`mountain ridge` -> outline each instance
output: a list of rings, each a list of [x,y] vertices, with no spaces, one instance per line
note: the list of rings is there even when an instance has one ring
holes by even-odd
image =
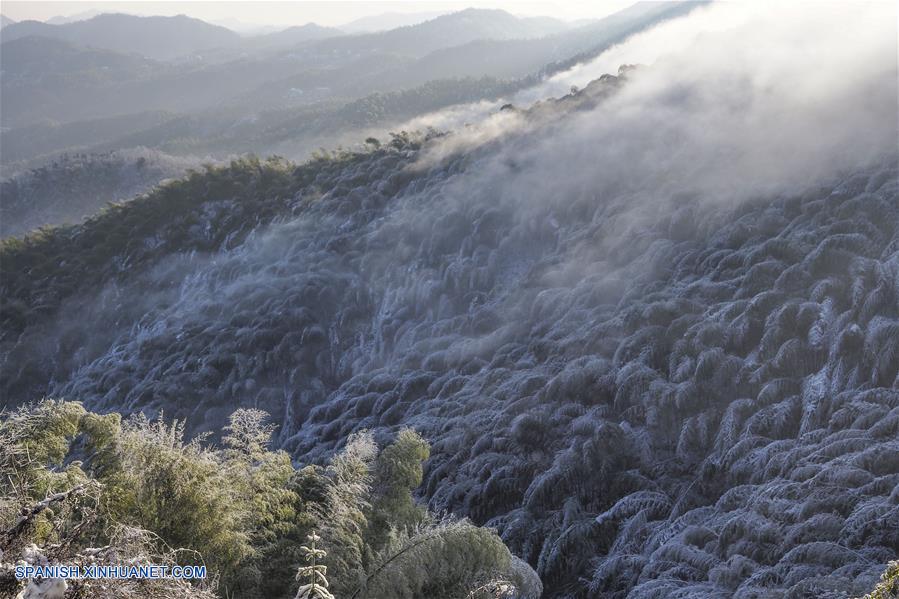
[[[119,52],[140,54],[148,58],[159,60],[171,60],[218,47],[237,43],[241,39],[239,35],[225,28],[183,15],[169,17],[163,16],[147,17],[123,14],[104,13],[85,20],[55,25],[33,20],[19,22],[4,28],[3,37],[4,42],[35,35],[58,39],[84,46],[90,46]]]
[[[160,65],[145,77],[121,77],[109,86],[80,87],[64,82],[49,89],[38,82],[23,90],[3,84],[3,125],[9,127],[6,156],[15,156],[16,161],[34,161],[49,150],[53,130],[67,133],[58,141],[58,151],[103,151],[128,148],[119,143],[133,143],[171,153],[186,151],[177,133],[196,139],[189,148],[204,155],[247,151],[274,152],[300,158],[322,143],[315,139],[286,146],[283,142],[300,122],[299,136],[308,129],[319,130],[314,123],[368,103],[373,109],[366,125],[397,126],[399,122],[378,122],[379,114],[403,120],[417,115],[380,107],[385,98],[410,98],[419,93],[432,110],[447,105],[430,99],[457,77],[464,93],[446,96],[465,102],[494,98],[496,91],[536,84],[542,78],[568,68],[633,33],[667,18],[674,18],[692,9],[694,4],[643,3],[589,29],[581,29],[542,40],[476,42],[433,53],[419,59],[372,52],[347,60],[323,52],[325,63],[315,63],[317,41],[302,45],[298,53],[276,51],[264,59],[235,59],[222,64],[196,65]],[[147,113],[172,112],[176,127],[157,123],[136,136],[132,127],[97,144],[95,134],[85,135],[85,144],[72,144],[73,130],[88,130],[99,116],[121,122],[131,113],[137,122],[145,122]],[[470,83],[480,77],[486,87],[480,98],[470,92]],[[503,81],[523,74],[530,69],[540,70],[513,81]],[[309,59],[309,65],[297,72],[297,62]],[[44,125],[49,119],[61,125],[51,129]],[[72,98],[70,103],[57,100],[61,96]],[[96,75],[89,71],[82,78],[89,79]],[[245,124],[258,122],[256,129]]]

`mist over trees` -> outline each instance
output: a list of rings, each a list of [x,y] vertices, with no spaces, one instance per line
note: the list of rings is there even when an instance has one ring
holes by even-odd
[[[10,554],[37,563],[64,545],[66,559],[85,560],[93,546],[175,564],[201,554],[217,578],[169,594],[338,597],[760,598],[889,596],[896,591],[899,524],[899,175],[895,10],[882,4],[815,12],[721,3],[661,19],[658,5],[640,5],[615,19],[647,18],[610,55],[650,61],[604,70],[607,54],[574,54],[522,79],[450,79],[361,95],[338,106],[277,109],[222,132],[217,115],[178,116],[179,139],[156,135],[166,152],[196,154],[214,147],[294,147],[344,126],[359,135],[349,149],[322,149],[306,161],[246,156],[208,163],[70,225],[43,228],[0,241],[0,392],[7,408],[0,421],[8,481],[0,511]],[[101,157],[71,156],[3,183],[4,198],[51,197],[54,215],[66,206],[84,213],[101,188],[126,190],[153,184],[134,175],[134,155],[116,151]],[[486,49],[575,39],[566,31],[543,38],[480,40],[404,60],[406,66]],[[302,47],[334,48],[417,35],[414,28],[397,37],[334,36]],[[143,149],[160,173],[181,159]],[[384,135],[376,124],[409,118],[410,130]],[[46,127],[78,137],[78,124]]]
[[[228,156],[236,152],[277,153],[302,160],[320,146],[334,147],[338,131],[355,131],[358,124],[341,120],[346,105],[374,94],[413,92],[435,83],[448,91],[456,80],[493,78],[480,92],[448,93],[435,107],[433,100],[393,116],[396,120],[372,120],[364,124],[389,128],[401,120],[454,103],[496,98],[510,86],[532,86],[536,73],[581,53],[595,53],[656,22],[687,12],[692,4],[646,2],[592,24],[569,28],[554,20],[518,18],[502,11],[471,10],[445,15],[420,24],[377,33],[294,40],[294,32],[284,32],[283,45],[270,37],[240,38],[230,45],[221,41],[214,51],[188,50],[177,60],[163,60],[158,54],[182,47],[158,42],[176,36],[198,45],[204,37],[191,29],[199,26],[190,19],[176,27],[177,19],[159,22],[174,31],[153,37],[160,49],[143,50],[136,38],[133,47],[122,49],[120,35],[114,44],[104,44],[96,36],[74,35],[85,28],[105,27],[103,18],[126,20],[131,27],[148,26],[143,18],[109,14],[70,24],[20,23],[3,32],[1,60],[4,78],[0,91],[4,108],[0,116],[8,140],[0,157],[5,171],[16,161],[18,169],[37,165],[61,151],[109,151],[143,146],[171,153]],[[291,143],[281,148],[285,133],[289,134]],[[356,143],[358,133],[347,142]],[[486,48],[472,44],[493,44]]]

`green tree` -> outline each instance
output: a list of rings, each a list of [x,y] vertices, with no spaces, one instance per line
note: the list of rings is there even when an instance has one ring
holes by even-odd
[[[226,581],[241,561],[250,555],[251,549],[246,528],[250,513],[234,485],[229,469],[219,455],[202,445],[201,440],[184,441],[184,422],[174,421],[167,425],[162,418],[152,421],[141,415],[125,422],[118,445],[120,470],[99,479],[116,492],[109,503],[110,517],[117,522],[142,527],[157,533],[168,545],[196,550]]]
[[[293,581],[292,573],[296,565],[302,558],[301,543],[316,522],[294,483],[296,472],[286,451],[269,451],[274,426],[267,423],[268,414],[262,411],[241,409],[231,415],[223,439],[226,474],[241,503],[246,506],[247,513],[246,528],[251,551],[235,572],[224,581],[231,593],[241,597],[260,597],[287,596]]]
[[[862,599],[891,599],[899,597],[899,560],[889,562],[886,569],[882,575],[879,583],[873,588],[871,592],[865,595]]]
[[[291,596],[313,599],[340,597],[396,598],[477,596],[514,587],[521,596],[539,596],[539,581],[527,565],[513,557],[494,532],[463,521],[437,519],[414,500],[413,492],[421,483],[429,444],[411,428],[400,431],[393,442],[380,452],[369,431],[353,434],[325,468],[313,465],[296,469],[287,453],[269,449],[274,428],[259,410],[236,410],[224,429],[220,447],[206,442],[202,437],[187,441],[183,422],[137,416],[123,421],[118,414],[101,415],[88,412],[78,403],[47,400],[0,416],[0,549],[12,556],[33,544],[73,563],[95,560],[102,564],[125,555],[144,563],[155,561],[174,564],[206,561],[215,584],[159,583],[171,596],[210,597],[215,590],[229,598],[250,599]],[[133,585],[122,581],[120,591],[132,592]],[[90,593],[90,583],[83,583],[85,593]]]
[[[424,521],[428,511],[415,503],[412,494],[421,484],[423,477],[423,462],[429,458],[430,450],[428,443],[415,431],[407,428],[400,431],[393,442],[380,452],[376,460],[368,536],[369,543],[377,552],[385,545],[392,530],[407,531],[415,529]]]

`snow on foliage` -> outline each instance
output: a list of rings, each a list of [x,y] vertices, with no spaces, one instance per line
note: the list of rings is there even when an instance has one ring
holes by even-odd
[[[371,429],[376,440],[409,425],[432,442],[422,489],[432,509],[452,511],[496,527],[513,552],[538,568],[548,597],[788,597],[867,592],[899,549],[899,171],[893,151],[857,155],[839,145],[850,140],[883,140],[871,115],[845,115],[852,122],[820,133],[827,147],[812,155],[766,157],[764,145],[740,155],[741,145],[778,132],[777,110],[740,103],[760,90],[731,76],[725,97],[686,94],[699,76],[674,89],[690,97],[685,106],[638,72],[604,79],[569,116],[565,104],[543,103],[528,114],[531,125],[431,162],[430,145],[404,138],[311,175],[299,167],[277,193],[259,193],[269,172],[246,164],[194,182],[189,228],[167,237],[168,224],[156,228],[162,243],[108,257],[98,272],[120,273],[60,298],[38,283],[21,283],[16,292],[47,301],[47,318],[26,317],[5,326],[2,348],[11,391],[42,388],[102,410],[165,412],[214,431],[236,406],[261,408],[277,416],[279,444],[302,460],[323,460],[356,430]],[[695,145],[718,118],[744,124],[711,148]],[[664,105],[644,126],[628,95]],[[797,88],[797,81],[772,79],[766,94]],[[75,358],[57,351],[73,338],[84,345]],[[887,121],[876,124],[895,136],[895,92]],[[97,327],[109,327],[97,343],[84,342]],[[72,313],[99,294],[104,304]],[[681,142],[676,153],[654,136]],[[115,258],[139,265],[114,271]]]

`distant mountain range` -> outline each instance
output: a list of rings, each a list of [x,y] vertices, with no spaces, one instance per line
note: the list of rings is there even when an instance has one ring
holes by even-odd
[[[361,127],[389,127],[425,112],[459,103],[498,99],[590,57],[636,32],[691,10],[697,3],[640,2],[629,9],[579,28],[548,18],[521,18],[496,10],[467,10],[379,33],[351,35],[312,24],[249,38],[227,33],[227,44],[198,52],[192,60],[159,60],[176,52],[137,52],[144,34],[134,36],[135,44],[100,36],[89,43],[36,35],[23,35],[23,26],[69,37],[107,19],[121,20],[137,27],[175,26],[179,18],[152,19],[125,15],[102,15],[86,21],[57,26],[28,22],[11,26],[12,39],[3,32],[0,66],[4,74],[0,91],[4,137],[2,176],[37,167],[63,152],[104,152],[145,146],[173,154],[197,153],[222,158],[234,152],[274,152],[299,157],[318,147],[320,141],[333,140],[337,130],[349,132]],[[195,48],[214,43],[178,30],[171,34]],[[183,24],[210,32],[207,24],[189,18]],[[118,49],[101,48],[116,41]]]
[[[15,21],[9,18],[4,15],[0,15],[0,29],[4,28],[15,23]]]
[[[369,33],[388,30],[400,27],[416,25],[447,13],[438,11],[430,12],[403,13],[395,12],[388,12],[359,18],[339,26],[340,30],[349,33]]]
[[[249,37],[244,41],[244,46],[261,48],[288,47],[307,42],[344,35],[342,30],[334,28],[321,26],[314,23],[308,23],[304,25],[290,27],[286,29],[262,35]]]
[[[66,24],[89,19],[104,13],[104,11],[98,10],[88,10],[68,15],[58,15],[45,20],[44,22],[49,24],[58,25]]]
[[[244,38],[228,30],[186,17],[140,17],[128,15],[100,15],[85,21],[56,25],[30,21],[16,23],[3,30],[3,126],[17,126],[47,119],[63,122],[155,110],[188,112],[223,103],[248,102],[254,107],[280,107],[331,99],[338,94],[349,100],[374,91],[389,91],[448,76],[465,76],[469,67],[479,76],[495,74],[463,50],[456,65],[452,51],[440,60],[442,66],[411,77],[408,68],[432,52],[454,48],[479,40],[522,40],[541,38],[564,29],[566,24],[553,19],[521,18],[496,10],[466,10],[414,25],[374,34],[344,35],[338,30],[310,24],[267,35]],[[205,53],[209,60],[182,61],[178,66],[165,60],[192,54]],[[558,57],[543,51],[523,69],[541,65],[540,56]]]
[[[541,37],[566,30],[568,26],[562,21],[544,17],[520,18],[500,10],[468,9],[415,24],[375,33],[347,35],[341,30],[310,23],[262,35],[244,37],[224,27],[186,16],[138,16],[126,14],[102,14],[83,20],[64,21],[61,17],[55,23],[30,20],[15,23],[4,21],[3,41],[7,42],[31,36],[36,36],[69,42],[78,45],[126,53],[134,53],[156,60],[191,58],[208,51],[228,49],[238,52],[277,48],[286,48],[327,38],[338,38],[322,48],[326,52],[352,54],[360,52],[386,52],[422,56],[437,49],[466,43],[479,39],[524,39]]]
[[[438,49],[465,44],[474,40],[487,39],[497,40],[537,38],[567,30],[565,22],[545,17],[520,18],[501,10],[467,9],[454,13],[440,16],[416,25],[402,27],[382,32],[342,37],[323,42],[322,49],[335,52],[353,53],[378,51],[420,57]]]
[[[23,21],[4,27],[3,41],[7,42],[30,36],[37,36],[70,42],[75,44],[127,53],[135,53],[157,60],[168,60],[218,47],[238,44],[241,38],[238,34],[225,28],[207,23],[201,20],[182,15],[170,17],[164,16],[145,17],[121,14],[102,14],[90,19],[57,25],[36,21]]]

